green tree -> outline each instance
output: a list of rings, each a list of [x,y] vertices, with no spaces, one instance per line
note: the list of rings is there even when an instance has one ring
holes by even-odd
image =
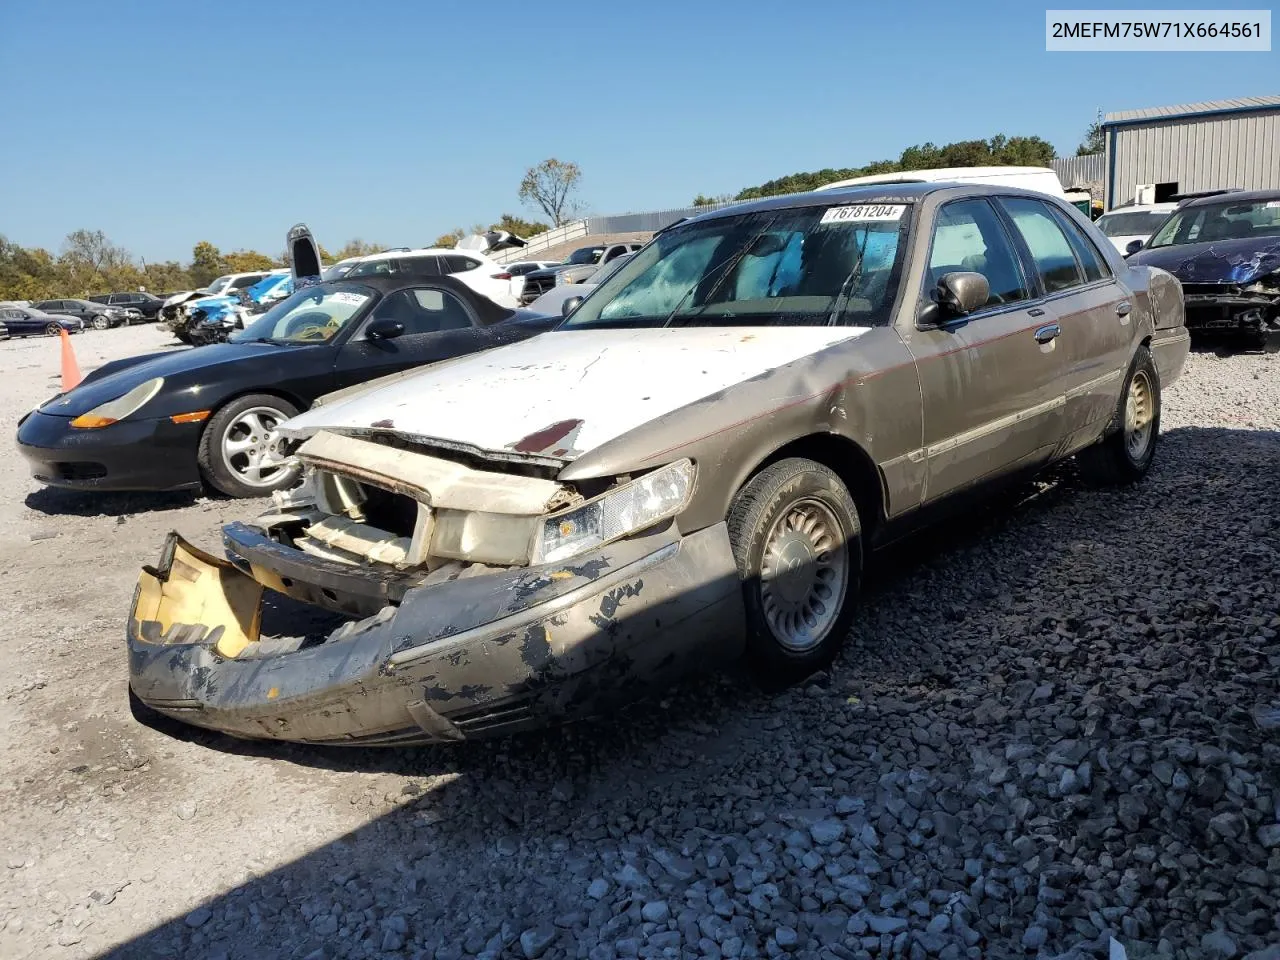
[[[527,239],[552,229],[549,225],[540,221],[529,221],[508,213],[504,213],[498,222],[491,225],[489,229],[506,231],[522,238]]]
[[[828,168],[816,171],[792,174],[738,191],[734,199],[742,200],[810,190],[835,181],[892,172],[951,167],[1014,165],[1048,166],[1056,155],[1051,144],[1037,136],[1008,137],[1000,133],[988,140],[959,141],[939,146],[931,142],[910,146],[904,149],[896,160],[875,161],[862,167],[836,169]],[[700,194],[694,201],[708,199]]]
[[[580,185],[581,171],[576,163],[561,161],[555,158],[550,158],[527,170],[521,182],[518,194],[522,202],[543,212],[549,217],[555,227],[559,227],[576,212],[577,203],[570,198]]]
[[[141,273],[140,286],[145,286],[146,290],[152,293],[173,292],[190,288],[194,285],[186,267],[175,261],[167,261],[159,263],[144,264]]]
[[[219,276],[227,272],[225,260],[217,247],[206,241],[200,241],[193,248],[192,259],[188,269],[192,283],[198,287],[203,287]]]
[[[431,246],[435,247],[451,249],[456,246],[457,242],[463,238],[464,232],[460,227],[455,229],[438,237]]]
[[[253,250],[245,251],[230,252],[222,257],[227,272],[240,273],[271,269],[276,265],[271,257]]]
[[[1100,109],[1096,115],[1095,119],[1087,128],[1083,139],[1076,149],[1076,156],[1082,156],[1105,153],[1105,134],[1103,126],[1103,114]]]

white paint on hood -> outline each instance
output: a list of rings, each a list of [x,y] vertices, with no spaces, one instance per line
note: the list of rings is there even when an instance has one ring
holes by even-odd
[[[551,331],[522,342],[460,358],[395,383],[312,410],[282,424],[278,430],[288,437],[307,437],[322,429],[344,432],[380,428],[415,437],[436,439],[493,451],[510,451],[524,438],[554,425],[577,421],[557,442],[528,451],[568,461],[659,417],[733,385],[869,331],[868,327],[815,327],[655,328]]]

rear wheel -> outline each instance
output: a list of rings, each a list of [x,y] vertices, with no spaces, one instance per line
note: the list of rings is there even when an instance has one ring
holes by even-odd
[[[230,497],[258,497],[288,486],[297,478],[297,466],[285,463],[289,451],[287,444],[276,432],[276,426],[300,412],[292,404],[278,397],[264,394],[253,394],[233,399],[211,417],[201,437],[198,459],[204,479],[217,490]]]
[[[842,645],[852,623],[862,564],[861,528],[856,505],[840,478],[827,467],[806,459],[790,458],[771,465],[752,478],[735,497],[728,516],[728,532],[743,586],[748,628],[747,655],[758,678],[768,686],[786,685],[828,665]]]
[[[108,318],[101,315],[97,315],[92,318],[91,325],[95,330],[107,330],[110,326],[110,322]]]
[[[1112,432],[1098,443],[1082,451],[1077,458],[1087,478],[1098,484],[1121,485],[1136,482],[1144,477],[1153,461],[1158,441],[1161,399],[1158,373],[1148,349],[1140,346],[1131,366],[1120,397]]]

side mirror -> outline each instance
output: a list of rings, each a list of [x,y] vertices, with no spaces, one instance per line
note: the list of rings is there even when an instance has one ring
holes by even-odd
[[[562,302],[561,312],[563,317],[568,317],[578,306],[583,301],[584,297],[575,295],[567,298]]]
[[[372,321],[366,329],[366,337],[372,341],[393,339],[405,334],[404,324],[400,321],[385,317]]]
[[[1135,253],[1143,247],[1144,241],[1140,239],[1134,239],[1127,244],[1125,250],[1125,257],[1129,256]]]
[[[948,313],[955,316],[965,316],[985,305],[990,297],[989,283],[984,275],[974,272],[954,272],[943,275],[938,281],[936,297],[938,304]]]

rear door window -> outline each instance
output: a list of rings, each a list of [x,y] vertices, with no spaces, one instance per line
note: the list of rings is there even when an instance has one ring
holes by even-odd
[[[1084,283],[1085,277],[1071,244],[1046,205],[1040,201],[1019,197],[1004,197],[999,200],[1012,220],[1018,232],[1026,244],[1041,278],[1045,292],[1050,294],[1071,289]]]
[[[1084,272],[1087,282],[1094,282],[1110,276],[1110,269],[1092,241],[1067,215],[1053,205],[1046,205],[1065,234]]]

